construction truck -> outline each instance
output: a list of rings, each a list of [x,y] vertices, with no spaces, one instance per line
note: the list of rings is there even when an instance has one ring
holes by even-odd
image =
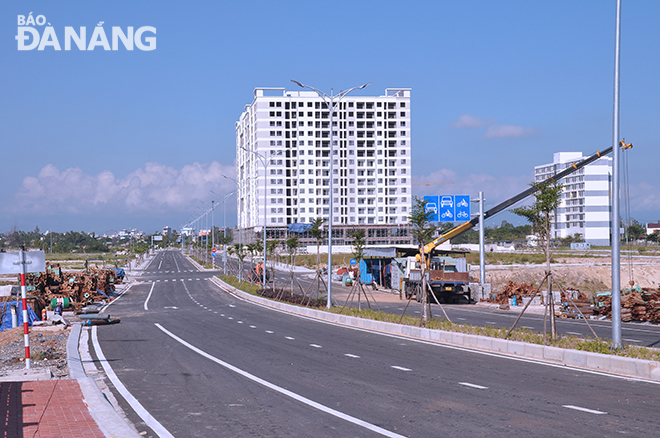
[[[470,301],[469,276],[469,271],[464,251],[447,251],[430,257],[425,273],[427,281],[433,292],[434,297],[429,298],[432,303],[438,302],[445,303],[459,302],[464,299]],[[422,299],[422,282],[421,261],[415,256],[406,257],[404,273],[404,287],[406,299],[414,297],[420,303]]]
[[[433,252],[443,243],[457,237],[475,226],[479,223],[480,218],[478,216],[449,230],[421,248],[416,256],[407,258],[405,273],[405,291],[407,299],[415,296],[418,302],[422,300],[422,272],[421,265],[423,260],[425,274],[432,291],[438,302],[458,302],[462,296],[466,296],[469,302],[469,285],[467,264],[460,265],[450,257],[434,256]],[[568,165],[566,169],[548,178],[545,182],[557,182],[613,151],[613,146],[602,151],[598,151],[581,161]],[[483,216],[484,220],[489,218],[531,195],[540,189],[540,184],[535,184],[526,190],[486,211]],[[624,149],[632,148],[632,143],[626,144],[625,139],[618,145]],[[434,296],[429,296],[429,303],[436,303]]]

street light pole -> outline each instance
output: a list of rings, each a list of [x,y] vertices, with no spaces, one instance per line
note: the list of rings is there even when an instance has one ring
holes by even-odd
[[[313,87],[306,85],[294,80],[290,80],[294,83],[303,88],[307,88],[315,92],[324,102],[330,113],[330,165],[329,197],[330,195],[329,206],[328,235],[328,259],[327,268],[328,266],[327,279],[327,308],[332,308],[332,233],[334,197],[333,188],[334,188],[333,181],[334,176],[333,172],[334,150],[334,133],[333,122],[335,105],[340,103],[343,98],[352,91],[358,89],[363,89],[372,83],[370,82],[358,87],[354,87],[347,90],[340,91],[340,94],[334,95],[331,89],[331,94],[329,95]]]
[[[267,225],[267,177],[268,179],[267,171],[268,161],[267,157],[263,156],[255,151],[249,150],[241,146],[241,148],[248,152],[253,153],[262,163],[264,167],[264,213],[263,236],[263,270],[263,287],[265,292],[266,286],[266,282],[267,278],[266,271],[267,249],[267,237],[266,233]]]
[[[212,269],[215,269],[215,262],[216,254],[213,250],[215,248],[214,227],[214,200],[212,200],[211,219],[212,230]]]

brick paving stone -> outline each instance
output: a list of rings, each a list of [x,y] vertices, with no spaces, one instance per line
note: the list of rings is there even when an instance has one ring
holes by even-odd
[[[85,402],[77,380],[49,380],[45,381],[19,382],[0,382],[0,414],[1,418],[0,437],[5,438],[23,437],[44,438],[82,437],[89,438],[105,438],[103,434],[89,412]]]

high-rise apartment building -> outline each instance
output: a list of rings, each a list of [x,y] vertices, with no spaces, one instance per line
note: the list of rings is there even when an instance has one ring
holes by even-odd
[[[246,106],[236,125],[236,170],[238,185],[238,215],[240,228],[261,232],[266,214],[268,234],[274,237],[291,223],[308,223],[319,217],[329,219],[330,195],[333,199],[333,231],[359,226],[376,230],[384,237],[397,235],[396,229],[406,229],[411,208],[411,123],[410,88],[386,89],[384,96],[346,96],[338,103],[331,121],[329,107],[312,91],[287,91],[283,88],[255,88],[253,102]],[[329,175],[331,158],[333,162],[333,174]],[[330,141],[332,127],[333,133],[332,156]],[[330,194],[330,178],[334,189]],[[367,237],[374,237],[371,231]]]
[[[610,208],[612,161],[612,157],[602,157],[592,163],[580,169],[560,182],[564,185],[564,189],[560,206],[556,212],[552,226],[552,235],[556,238],[562,238],[578,234],[582,235],[584,240],[593,245],[610,245],[611,215]],[[553,162],[535,167],[535,181],[538,183],[580,161],[585,158],[581,152],[560,152],[554,154]]]

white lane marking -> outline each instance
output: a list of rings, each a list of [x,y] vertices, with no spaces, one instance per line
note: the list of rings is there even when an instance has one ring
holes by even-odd
[[[170,280],[167,279],[165,280],[164,281],[164,282],[168,282]]]
[[[178,264],[176,260],[176,257],[173,257],[173,259],[177,268],[177,272],[181,272],[181,271]]]
[[[496,325],[497,323],[498,322],[490,321],[486,321],[485,323],[487,324]]]
[[[526,326],[522,326],[522,328],[528,329],[530,330],[534,330],[534,327]]]
[[[189,278],[188,281],[193,281],[193,279],[191,278]]]
[[[477,389],[481,389],[483,390],[488,389],[488,387],[474,384],[466,382],[458,382],[459,385],[461,385]]]
[[[155,281],[157,282],[161,282],[161,280],[159,279],[157,280]]]
[[[229,320],[233,320],[233,317],[228,317]]]
[[[148,309],[148,302],[152,294],[155,284],[156,283],[152,283],[152,285],[149,293],[144,303],[144,310],[147,311]]]
[[[271,334],[275,333],[274,332],[270,330],[266,330],[265,332]]]
[[[403,436],[387,430],[367,422],[333,409],[307,398],[269,382],[217,358],[190,344],[167,330],[157,323],[155,325],[166,334],[188,348],[206,358],[242,376],[268,388],[309,406],[331,415],[367,429],[376,433],[392,438],[404,438]]]
[[[565,365],[561,365],[528,358],[510,356],[498,353],[475,350],[470,348],[439,343],[430,341],[426,341],[395,334],[378,332],[367,329],[352,326],[302,315],[294,314],[262,304],[246,300],[237,295],[232,294],[234,298],[250,304],[256,306],[272,311],[307,320],[343,328],[406,341],[459,351],[499,358],[549,367],[612,378],[622,380],[649,383],[649,384],[660,385],[660,381],[626,376],[622,376],[593,370],[589,370]],[[221,289],[226,291],[226,289],[214,282]],[[117,301],[116,299],[110,303],[105,307]],[[479,313],[471,310],[464,311]],[[647,332],[656,333],[651,331]]]
[[[624,338],[622,339],[629,342],[640,343],[644,342],[640,340],[639,340]]]
[[[229,304],[229,307],[235,308],[236,306],[232,304]]]
[[[391,366],[391,368],[403,371],[412,371],[412,369],[407,368],[399,366]]]
[[[163,261],[161,257],[161,259],[157,269],[160,270],[161,268],[162,263]]]
[[[201,278],[196,278],[197,281],[201,280],[199,279]]]
[[[582,333],[576,332],[568,331],[565,333],[575,335],[582,336]]]
[[[321,348],[323,347],[317,344],[308,344],[312,347],[317,348]]]
[[[249,328],[256,329],[256,326],[252,325],[250,325]]]
[[[466,320],[466,318],[465,318],[464,318],[459,317],[455,319],[459,320]]]
[[[243,321],[239,321],[241,320],[237,321],[238,324],[243,324]]]
[[[352,354],[343,354],[346,356],[352,358],[360,358],[360,356]]]
[[[164,309],[178,309],[178,307],[174,306],[165,306]]]
[[[577,406],[571,405],[562,405],[562,407],[579,411],[594,414],[601,415],[605,415],[608,413],[607,412],[595,410]]]
[[[295,338],[287,336],[286,335],[285,339],[290,340],[295,340]]]
[[[131,406],[147,425],[162,438],[174,438],[174,436],[157,421],[139,402],[127,389],[117,376],[106,359],[99,344],[97,334],[97,326],[92,326],[92,340],[96,355],[104,370],[107,376],[111,381],[117,390]]]
[[[224,317],[226,315],[224,314],[220,314],[221,317]]]

